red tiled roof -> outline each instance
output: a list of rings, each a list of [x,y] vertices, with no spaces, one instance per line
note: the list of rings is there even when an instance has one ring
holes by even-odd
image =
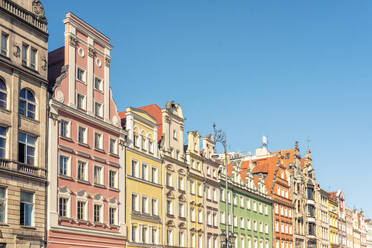
[[[148,105],[138,108],[145,111],[155,119],[157,123],[158,129],[158,138],[157,136],[158,143],[161,139],[162,135],[162,111],[160,107],[156,104],[150,104],[152,105]]]
[[[126,117],[126,111],[121,111],[123,112],[119,112],[119,116],[121,119],[125,119]]]

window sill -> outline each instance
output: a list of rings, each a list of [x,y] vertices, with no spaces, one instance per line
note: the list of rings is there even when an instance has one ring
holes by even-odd
[[[114,153],[111,153],[110,151],[109,155],[116,158],[120,158],[118,154]]]
[[[94,222],[94,225],[97,226],[103,227],[106,225],[104,223],[100,222]]]
[[[94,87],[94,91],[96,91],[102,94],[104,94],[103,90],[99,89],[98,89]]]
[[[105,154],[105,151],[103,149],[99,148],[94,148],[95,151]]]
[[[0,108],[0,112],[5,112],[3,113],[10,114],[11,112],[11,111],[5,108]]]
[[[88,84],[86,82],[77,78],[76,77],[76,81],[81,83],[85,85]]]
[[[33,230],[36,230],[36,227],[32,226],[25,226],[21,225],[21,228]]]
[[[0,226],[6,226],[4,227],[10,226],[6,223],[0,223]]]
[[[74,181],[72,177],[70,176],[69,176],[58,174],[59,177],[63,179],[69,180],[70,181]]]
[[[84,143],[78,142],[79,145],[87,148],[90,148],[88,144]]]
[[[32,68],[29,66],[22,63],[22,67],[23,67],[35,73],[39,74],[39,73],[36,69]]]
[[[64,140],[68,141],[69,142],[73,142],[73,140],[69,137],[62,136],[60,135],[59,137]]]
[[[81,224],[83,224],[88,225],[89,223],[89,221],[85,220],[76,220],[76,223]]]
[[[118,188],[108,187],[108,189],[116,192],[120,192],[120,190]]]
[[[91,184],[89,181],[81,180],[78,179],[77,182],[88,185],[92,185]]]
[[[0,53],[0,57],[5,59],[9,61],[11,61],[11,60],[7,55],[1,54]]]
[[[94,186],[97,187],[101,188],[106,189],[106,188],[107,187],[102,184],[98,184],[94,183]]]
[[[40,124],[41,123],[37,120],[26,116],[21,114],[18,115],[22,118],[21,119],[32,122],[36,124]]]

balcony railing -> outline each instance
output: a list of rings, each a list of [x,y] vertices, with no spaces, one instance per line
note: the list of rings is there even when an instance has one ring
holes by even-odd
[[[1,0],[1,7],[9,12],[14,15],[28,23],[36,27],[44,32],[47,32],[47,23],[46,19],[38,18],[35,14],[31,13],[25,9],[24,9],[16,4],[9,0]]]
[[[16,161],[12,161],[5,159],[0,159],[0,169],[4,169],[6,170],[15,172],[23,174],[27,176],[32,176],[44,178],[46,177],[46,171],[44,168],[40,168],[35,166],[21,163]]]

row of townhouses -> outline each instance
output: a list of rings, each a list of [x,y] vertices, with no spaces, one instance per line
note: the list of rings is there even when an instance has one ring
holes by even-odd
[[[72,13],[67,13],[63,21],[65,29],[63,46],[48,53],[48,38],[47,21],[42,3],[38,0],[0,0],[0,33],[1,37],[0,64],[0,248],[73,247],[95,248],[150,247],[204,247],[281,248],[372,247],[372,221],[365,220],[363,211],[346,208],[343,191],[329,192],[322,189],[316,181],[310,150],[301,158],[298,142],[293,149],[269,152],[266,139],[254,155],[231,153],[216,154],[216,141],[213,135],[202,136],[198,131],[184,132],[185,119],[181,106],[171,100],[162,107],[156,104],[117,110],[110,84],[111,45],[109,38]]]

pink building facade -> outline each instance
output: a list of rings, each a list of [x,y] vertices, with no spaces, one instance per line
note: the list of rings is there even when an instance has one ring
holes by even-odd
[[[108,38],[72,13],[68,13],[64,19],[65,29],[65,42],[64,46],[50,53],[49,60],[50,102],[48,152],[48,211],[48,247],[107,247],[114,248],[125,247],[126,238],[125,213],[124,143],[126,133],[121,127],[120,121],[110,88],[110,52],[112,48]]]

